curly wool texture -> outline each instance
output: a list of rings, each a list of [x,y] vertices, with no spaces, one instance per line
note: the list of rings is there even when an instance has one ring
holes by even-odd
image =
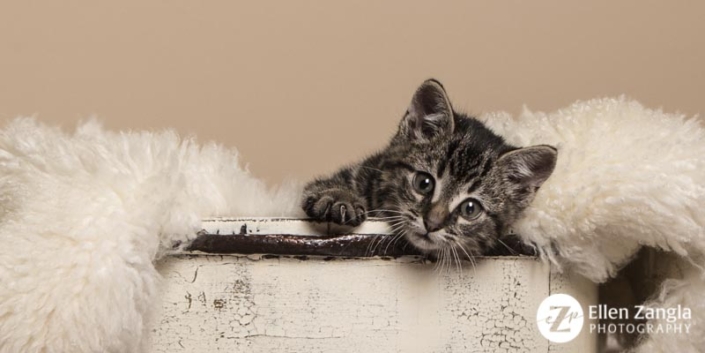
[[[162,251],[193,237],[200,228],[200,219],[209,216],[273,216],[298,215],[299,188],[295,184],[272,191],[240,167],[237,152],[212,144],[200,146],[190,139],[180,139],[174,132],[148,133],[117,133],[104,131],[94,122],[83,123],[72,135],[29,119],[17,119],[0,132],[0,316],[0,352],[139,352],[148,344],[144,332],[151,313],[156,307],[159,276],[152,264]]]
[[[516,118],[504,113],[486,114],[481,119],[515,145],[550,144],[558,148],[558,160],[554,172],[541,188],[531,206],[513,228],[527,243],[534,244],[543,257],[559,267],[567,268],[600,283],[614,276],[621,266],[630,260],[641,246],[648,246],[675,253],[678,257],[659,264],[668,267],[674,261],[688,271],[664,282],[659,294],[647,304],[657,307],[689,307],[692,311],[690,334],[660,334],[643,337],[635,352],[701,352],[705,344],[705,299],[701,296],[705,287],[703,255],[705,251],[705,134],[701,120],[647,109],[638,103],[621,98],[599,99],[576,103],[565,109],[549,114],[532,112],[526,109]],[[653,320],[652,325],[665,321]]]
[[[594,100],[576,103],[568,108],[549,114],[525,111],[515,119],[505,113],[488,114],[481,118],[511,143],[519,145],[550,144],[558,148],[558,160],[554,172],[541,188],[531,206],[514,228],[523,239],[536,245],[541,253],[558,265],[565,265],[598,283],[615,275],[617,269],[632,257],[641,245],[663,249],[693,259],[705,253],[705,183],[705,132],[699,120],[647,109],[638,103],[621,98]]]
[[[691,319],[677,318],[673,323],[679,325],[690,325],[688,332],[672,333],[656,333],[641,337],[641,341],[635,349],[631,350],[632,353],[668,353],[672,352],[687,353],[701,353],[705,347],[705,300],[702,295],[705,291],[705,282],[701,270],[686,262],[663,256],[660,263],[661,266],[670,266],[669,262],[682,268],[677,278],[667,279],[662,285],[659,294],[645,304],[654,308],[675,308],[679,305],[683,308],[689,308],[692,313]],[[649,324],[666,326],[669,322],[663,318],[650,320]]]

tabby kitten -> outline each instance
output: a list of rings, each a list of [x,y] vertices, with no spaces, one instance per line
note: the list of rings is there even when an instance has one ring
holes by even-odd
[[[352,226],[360,225],[368,215],[382,218],[391,224],[397,233],[423,252],[433,253],[445,250],[463,250],[473,255],[480,255],[497,244],[499,237],[507,233],[511,225],[529,205],[538,189],[551,174],[555,166],[557,151],[552,147],[543,145],[521,148],[511,146],[476,119],[454,111],[443,87],[438,81],[432,79],[424,82],[416,91],[394,137],[386,148],[357,164],[344,168],[328,178],[315,179],[305,187],[302,206],[308,216],[317,220]]]

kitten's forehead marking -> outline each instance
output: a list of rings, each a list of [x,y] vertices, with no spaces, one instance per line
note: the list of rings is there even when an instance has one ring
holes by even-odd
[[[468,190],[475,181],[472,181],[459,188],[460,192],[453,197],[449,203],[449,211],[451,212],[457,208],[461,203],[469,198],[477,199],[481,204],[484,204],[484,201],[482,197],[479,192],[480,188],[476,188],[472,192],[468,192]]]
[[[440,176],[435,176],[435,185],[432,198],[432,202],[435,203],[439,200],[444,193],[444,188],[446,184],[445,179],[446,181],[448,176],[447,171],[442,175]]]

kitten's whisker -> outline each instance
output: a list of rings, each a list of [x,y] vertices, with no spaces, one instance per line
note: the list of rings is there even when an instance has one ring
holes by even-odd
[[[394,233],[401,229],[405,225],[403,221],[404,220],[397,220],[394,224],[390,225],[390,231]]]
[[[450,275],[452,267],[452,259],[451,252],[449,248],[447,248],[445,252],[446,262],[446,267],[445,265],[446,270],[445,270],[448,275]]]
[[[366,256],[372,256],[372,248],[376,241],[379,241],[379,238],[383,237],[383,235],[376,235],[368,244],[366,250]]]
[[[440,252],[439,261],[439,268],[438,275],[442,275],[444,264],[445,266],[445,249],[444,249]]]
[[[386,254],[390,246],[393,242],[396,243],[396,240],[404,234],[400,233],[395,235],[394,236],[387,244],[385,248],[384,253]],[[392,249],[394,248],[393,246]]]
[[[367,166],[361,166],[362,168],[372,170],[377,171],[381,173],[384,173],[384,171],[380,169]]]
[[[402,216],[393,216],[391,217],[374,217],[368,218],[368,220],[377,221],[383,221],[387,222],[397,220],[402,220],[406,218]]]
[[[393,233],[394,234],[393,237],[396,238],[403,235],[401,227],[401,225],[398,230]]]
[[[388,238],[387,245],[385,246],[384,253],[386,254],[391,244],[393,250],[396,243],[400,238],[404,236],[405,233],[399,232],[403,229],[404,225],[405,224],[401,221],[397,221],[397,222],[391,225],[390,227],[392,232],[392,236]]]
[[[440,251],[438,251],[435,253],[436,257],[436,261],[434,267],[434,274],[437,274],[437,270],[438,270],[440,264],[441,256]]]
[[[386,243],[387,244],[382,252],[382,254],[386,254],[386,252],[388,248],[388,244],[391,243],[391,242],[396,235],[397,234],[389,234],[381,241],[379,243],[376,248],[378,247],[381,251],[383,245]]]
[[[382,244],[387,237],[390,235],[386,234],[379,237],[378,236],[378,240],[374,245],[371,250],[372,254],[376,254],[375,253],[380,244]]]
[[[470,261],[473,267],[473,271],[475,276],[477,275],[476,262],[473,256],[471,254]]]
[[[393,248],[397,245],[396,244],[399,240],[400,239],[405,237],[407,233],[408,232],[404,232],[400,234],[403,236],[401,236],[394,241]]]
[[[443,275],[443,271],[445,270],[447,257],[447,249],[445,248],[443,248],[441,254],[441,262],[440,266],[439,275]]]
[[[465,278],[466,275],[464,270],[463,267],[463,262],[461,258],[461,256],[457,248],[454,245],[454,251],[456,255],[457,263],[457,264],[459,268],[459,276],[461,279]]]
[[[505,247],[509,250],[512,255],[516,255],[517,253],[517,252],[505,243],[499,238],[496,239]]]
[[[397,221],[390,224],[391,232],[392,232],[392,236],[387,238],[387,244],[384,250],[384,253],[387,253],[389,247],[393,242],[395,245],[399,238],[403,236],[403,233],[400,233],[400,230],[402,230],[404,226],[403,220],[397,220]]]
[[[383,240],[381,239],[385,236],[383,235],[379,235],[372,240],[368,246],[368,248],[367,255],[371,257],[372,256],[374,256],[374,252],[377,244]]]
[[[384,241],[385,240],[389,240],[387,241],[391,242],[393,238],[393,234],[388,234],[384,236],[380,236],[381,239],[376,243],[372,249],[372,253],[374,253],[377,249]],[[393,226],[401,226],[398,223]]]
[[[472,257],[471,256],[466,250],[464,247],[459,241],[455,240],[455,244],[461,249],[466,256],[468,260]]]
[[[372,242],[370,250],[370,256],[375,256],[378,248],[380,244],[381,244],[385,241],[384,240],[389,236],[385,234],[386,235],[381,235],[373,242]]]
[[[468,252],[465,248],[459,241],[455,240],[455,241],[458,246],[464,253],[467,257],[468,259],[471,263],[473,267],[474,274],[476,277],[476,266],[473,257]]]
[[[393,220],[390,224],[390,228],[392,228],[392,232],[393,234],[389,235],[390,234],[382,235],[378,236],[377,239],[373,239],[368,246],[367,252],[371,257],[375,252],[381,243],[382,244],[386,239],[389,242],[391,242],[393,238],[393,235],[396,231],[395,229],[402,228],[403,224],[401,220]],[[386,248],[385,251],[386,253]]]
[[[462,265],[460,261],[459,256],[455,247],[456,246],[451,246],[451,248],[450,248],[454,256],[454,259],[456,263],[457,268],[460,272],[462,275]]]
[[[367,211],[366,214],[372,212],[386,212],[398,214],[404,214],[407,212],[398,211],[398,210],[380,209],[375,209],[373,210]]]
[[[404,218],[404,216],[400,215],[395,215],[391,216],[386,216],[382,217],[378,216],[371,216],[367,219],[372,220],[383,220],[399,218]]]

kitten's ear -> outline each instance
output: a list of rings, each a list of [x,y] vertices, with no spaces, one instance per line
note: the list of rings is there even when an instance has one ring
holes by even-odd
[[[551,146],[543,145],[527,147],[511,151],[501,156],[497,162],[507,180],[515,183],[522,188],[528,187],[534,189],[540,187],[548,178],[552,173],[555,167],[557,158],[557,150]]]
[[[410,139],[421,140],[429,140],[436,136],[443,134],[451,134],[454,128],[454,122],[453,111],[447,95],[442,85],[437,81],[433,79],[428,79],[417,90],[414,95],[407,111],[399,126],[399,133],[404,136]]]

